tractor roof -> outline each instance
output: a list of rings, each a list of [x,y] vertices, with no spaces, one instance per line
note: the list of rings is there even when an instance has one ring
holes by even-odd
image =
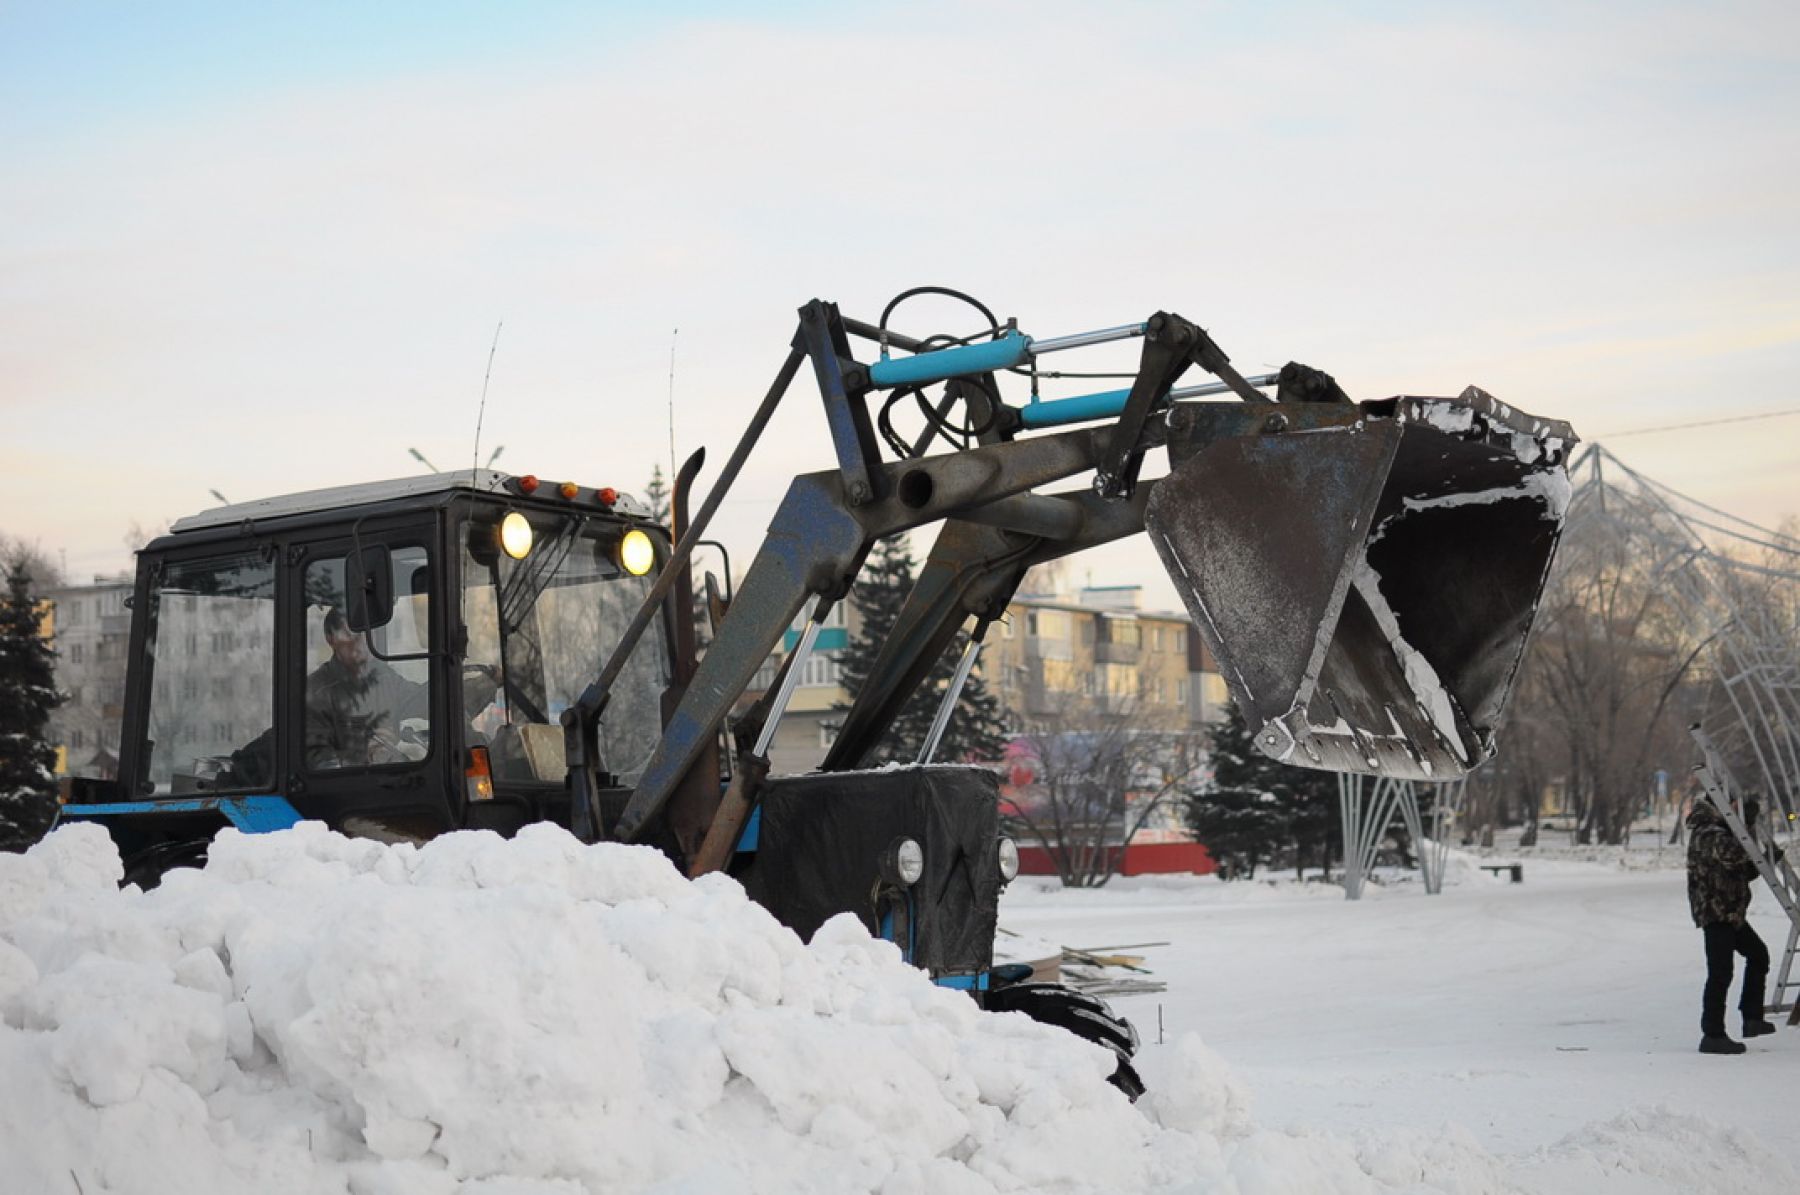
[[[178,520],[170,527],[173,534],[240,525],[247,520],[258,522],[283,517],[335,511],[459,491],[514,496],[518,491],[507,483],[514,481],[513,475],[485,469],[469,469],[313,490],[213,508]],[[621,493],[614,508],[618,513],[647,518],[650,512],[631,495]]]
[[[471,469],[306,491],[213,508],[178,520],[170,526],[172,534],[240,524],[247,520],[259,521],[280,517],[342,509],[459,490],[497,493],[510,476],[491,470]]]

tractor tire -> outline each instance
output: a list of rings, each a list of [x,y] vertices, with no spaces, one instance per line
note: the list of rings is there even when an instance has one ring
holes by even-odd
[[[210,840],[162,843],[137,853],[125,862],[121,888],[135,884],[145,891],[155,888],[168,871],[178,868],[202,868],[206,864]]]
[[[1139,1045],[1138,1033],[1128,1020],[1116,1014],[1104,1000],[1063,985],[1048,983],[1021,983],[990,990],[984,1003],[987,1010],[1021,1012],[1042,1023],[1053,1025],[1111,1050],[1118,1060],[1109,1081],[1135,1103],[1146,1088],[1131,1061]]]

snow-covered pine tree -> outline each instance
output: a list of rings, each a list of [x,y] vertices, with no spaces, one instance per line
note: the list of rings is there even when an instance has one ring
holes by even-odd
[[[1226,718],[1209,730],[1211,777],[1188,793],[1185,811],[1186,824],[1219,865],[1222,879],[1253,878],[1258,864],[1268,860],[1288,836],[1287,816],[1276,791],[1275,764],[1255,749],[1249,730],[1234,702],[1227,707]]]
[[[53,651],[40,633],[39,615],[28,570],[21,562],[8,570],[6,595],[0,602],[0,849],[20,851],[41,837],[51,824],[55,812],[54,749],[44,737],[50,713],[63,700],[54,687]]]
[[[654,519],[665,526],[670,525],[671,513],[671,500],[669,487],[659,463],[653,465],[653,473],[645,489],[645,499]]]
[[[860,627],[839,656],[842,684],[852,700],[861,691],[913,585],[915,565],[904,536],[895,536],[876,544],[854,585],[849,599],[860,617]],[[1002,705],[977,672],[969,676],[935,754],[935,763],[997,762],[1007,742]],[[958,637],[900,713],[875,753],[874,762],[912,762],[918,755],[967,640],[966,633]]]

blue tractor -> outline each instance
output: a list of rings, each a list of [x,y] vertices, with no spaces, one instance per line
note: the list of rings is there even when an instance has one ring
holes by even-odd
[[[1036,340],[986,311],[976,336],[916,339],[887,326],[897,300],[873,326],[818,300],[802,307],[791,350],[717,481],[691,517],[688,496],[704,454],[680,470],[669,527],[617,490],[474,470],[297,494],[211,510],[182,520],[138,555],[119,779],[77,783],[61,815],[105,824],[134,883],[153,885],[168,868],[200,863],[220,827],[273,832],[310,818],[352,835],[419,842],[448,831],[559,823],[583,839],[654,844],[691,876],[724,869],[801,935],[849,911],[943,984],[966,989],[988,1008],[1024,1011],[1114,1049],[1119,1087],[1136,1096],[1135,1033],[1100,1000],[992,961],[999,892],[1018,870],[991,769],[931,764],[936,735],[912,766],[872,770],[883,734],[941,656],[967,643],[938,715],[940,732],[985,636],[1033,565],[1147,531],[1263,750],[1298,765],[1443,781],[1467,772],[1490,753],[1562,525],[1570,428],[1515,411],[1473,388],[1458,397],[1352,402],[1328,375],[1296,364],[1255,380],[1241,377],[1203,329],[1173,314],[1072,336]],[[818,772],[771,776],[768,745],[820,626],[880,539],[942,525],[917,583]],[[713,588],[711,643],[696,650],[691,556],[785,393],[805,365],[815,379],[837,462],[794,479],[754,560],[728,599]],[[1125,388],[1058,399],[1038,395],[1042,357],[1125,339],[1141,342],[1138,367]],[[804,629],[772,683],[746,708],[757,673],[803,614]],[[1167,452],[1163,476],[1139,478],[1149,453]],[[895,413],[917,409],[918,432],[899,433]],[[1219,380],[1178,387],[1195,364]],[[872,360],[853,355],[853,339],[877,346]]]

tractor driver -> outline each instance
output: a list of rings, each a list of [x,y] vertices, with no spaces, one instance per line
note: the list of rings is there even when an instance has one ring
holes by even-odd
[[[323,633],[332,655],[307,677],[305,751],[308,768],[325,769],[399,763],[423,759],[429,748],[429,686],[406,679],[381,660],[371,658],[363,634],[351,630],[341,609],[334,606],[325,615]],[[497,670],[485,669],[485,685],[472,678],[464,687],[465,704],[478,713],[492,701],[497,687]]]

